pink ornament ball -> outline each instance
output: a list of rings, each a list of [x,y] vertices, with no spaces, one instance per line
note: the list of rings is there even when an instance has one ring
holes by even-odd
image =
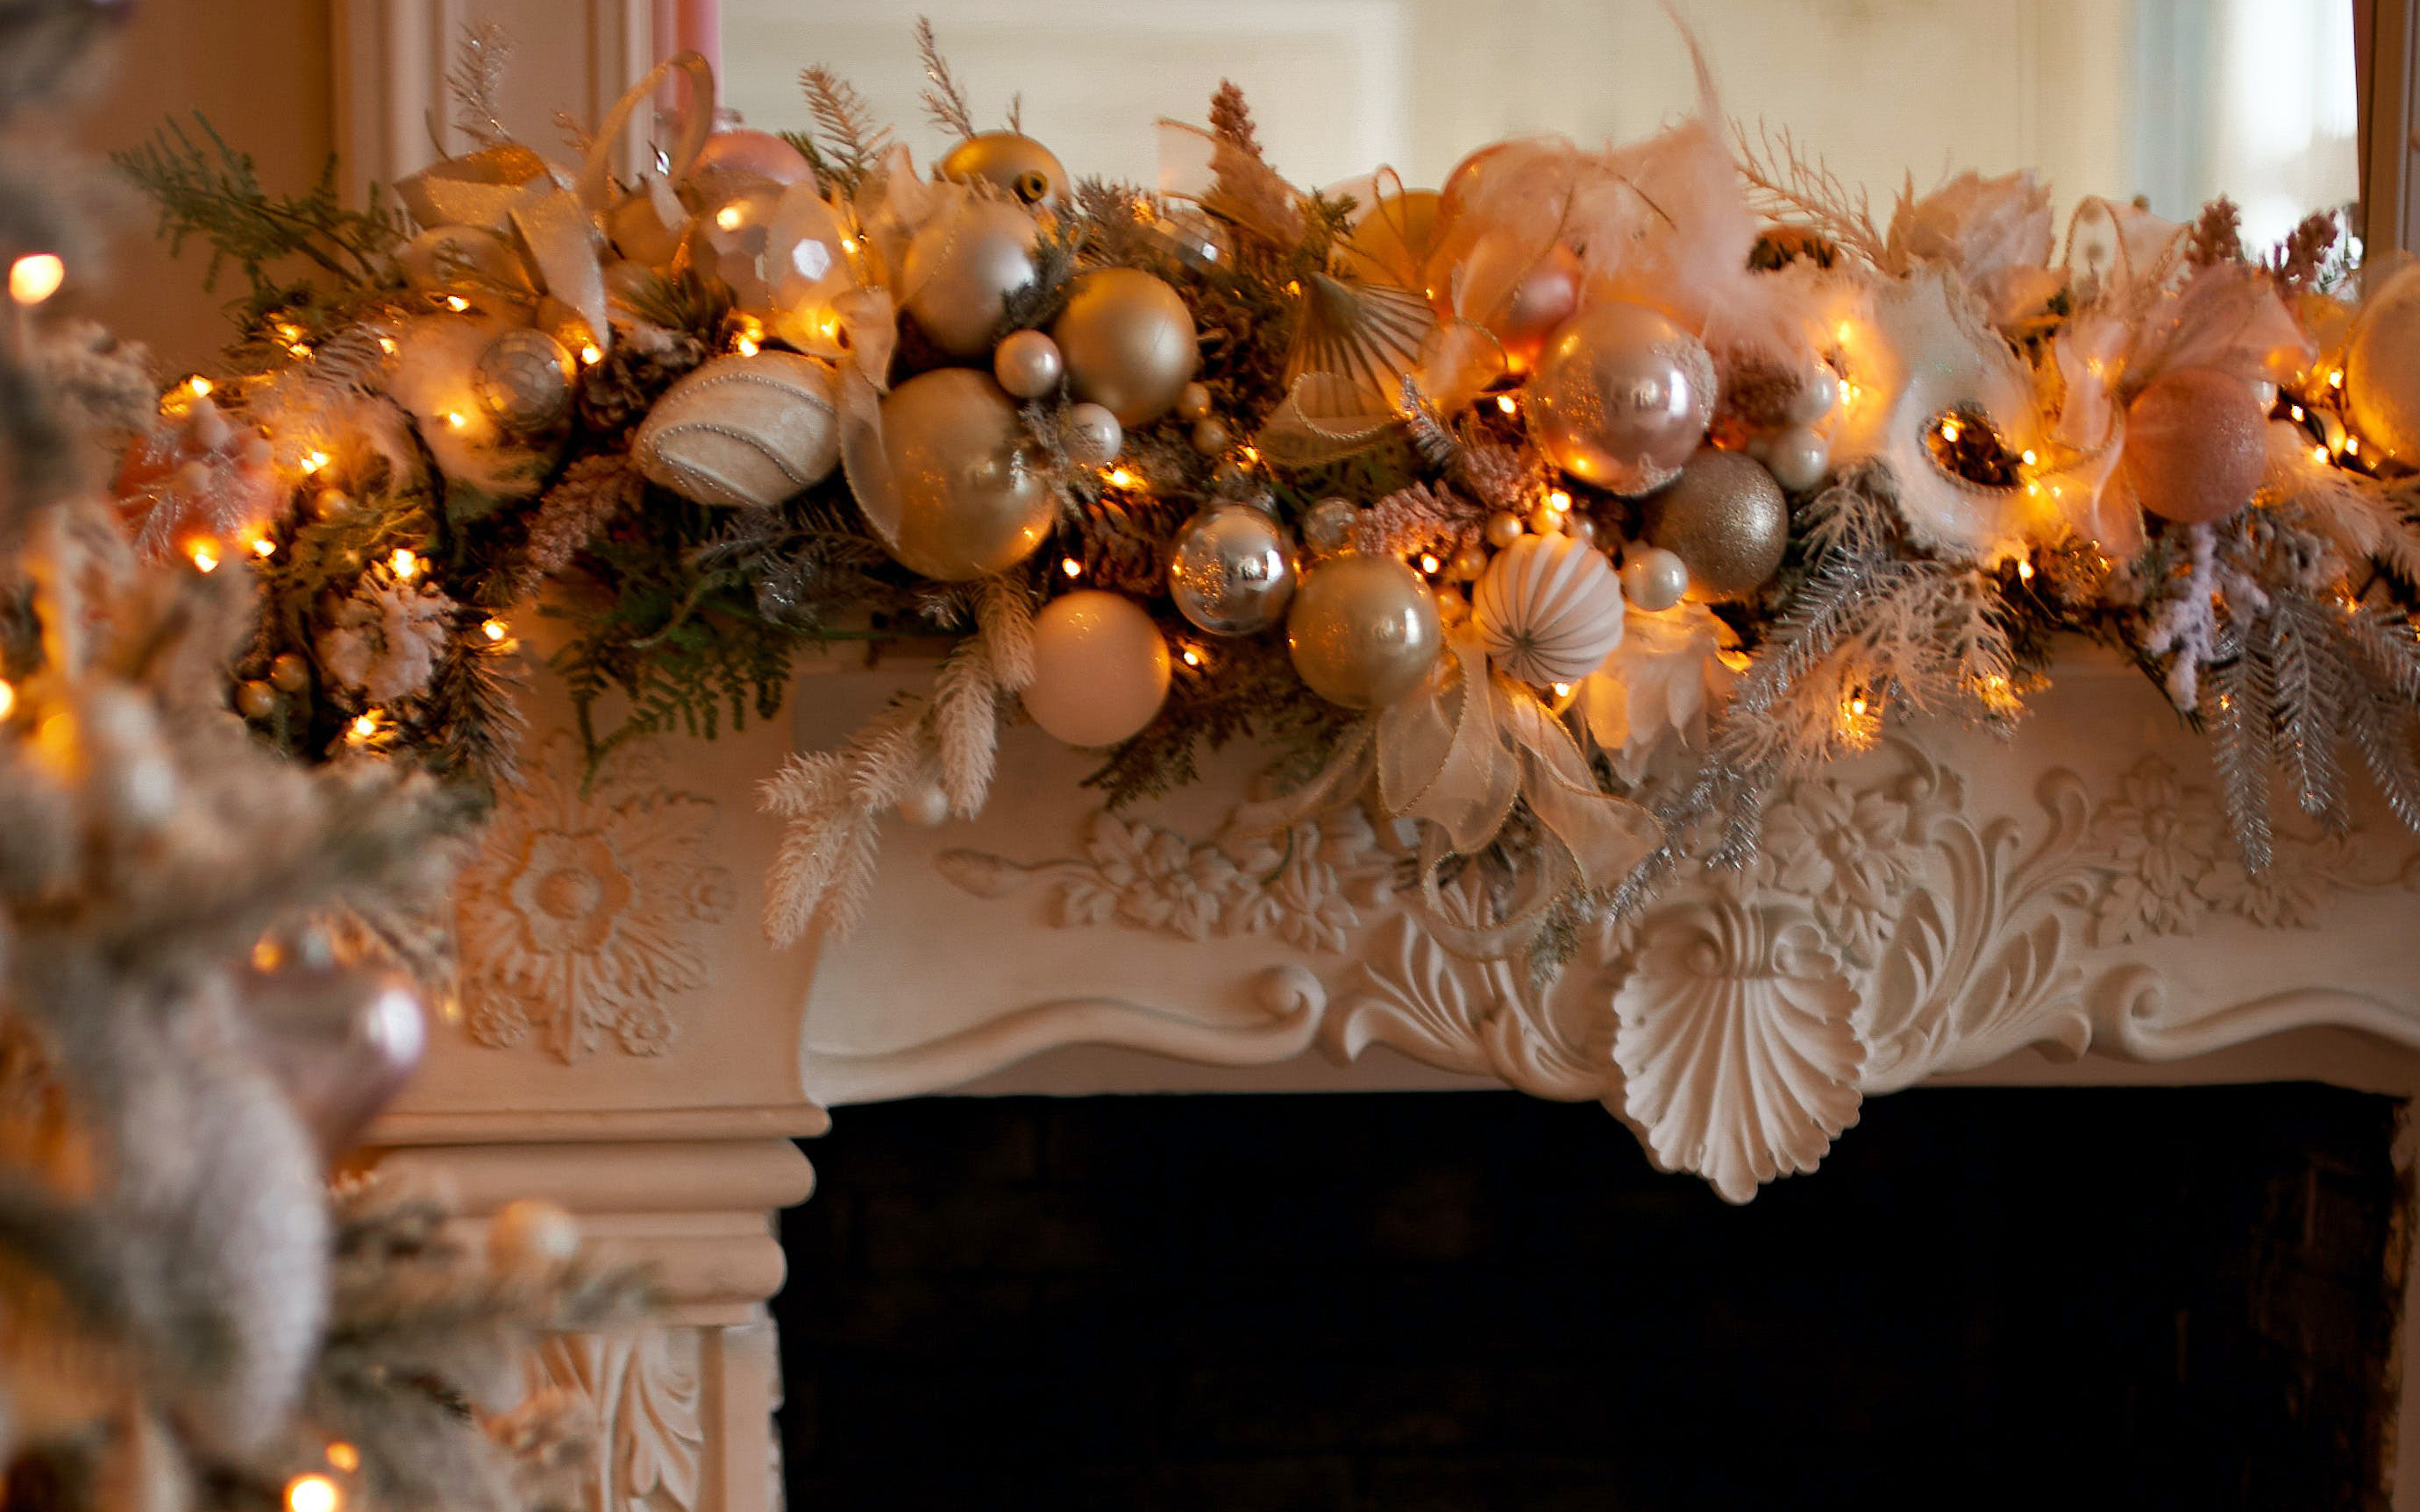
[[[2120,467],[2142,506],[2152,514],[2180,524],[2209,523],[2229,516],[2250,502],[2266,469],[2265,415],[2249,383],[2208,368],[2182,368],[2152,381],[2130,405]]]
[[[814,171],[804,156],[795,147],[773,133],[741,128],[710,135],[690,173],[696,177],[745,175],[784,185],[809,180]]]

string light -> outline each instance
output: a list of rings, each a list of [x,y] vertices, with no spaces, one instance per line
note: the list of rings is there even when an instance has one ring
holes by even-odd
[[[250,953],[251,962],[256,969],[264,972],[275,971],[282,965],[284,959],[283,949],[272,935],[264,934],[255,944]]]
[[[1547,496],[1546,502],[1548,508],[1558,513],[1569,512],[1573,502],[1572,496],[1565,490],[1558,488],[1550,491]]]
[[[364,743],[375,737],[379,732],[379,718],[376,711],[369,711],[356,717],[350,724],[348,739],[356,744]]]
[[[490,618],[482,623],[482,632],[490,642],[500,643],[506,640],[509,633],[508,626],[500,619]]]
[[[1854,717],[1861,717],[1867,713],[1869,706],[1868,701],[1863,693],[1852,694],[1848,705],[1849,713]]]
[[[215,385],[206,377],[195,375],[187,379],[185,386],[195,398],[209,397],[214,391]]]
[[[380,336],[378,340],[378,344],[382,353],[391,356],[396,354],[399,348],[394,338],[387,336]]]
[[[735,349],[742,356],[753,356],[759,351],[766,332],[762,323],[752,316],[743,316],[738,324],[738,332],[735,342]]]
[[[6,719],[13,711],[16,701],[16,694],[13,685],[5,680],[0,680],[0,719]]]
[[[393,573],[398,579],[409,580],[416,574],[420,563],[414,552],[409,548],[396,548],[390,560],[390,566]]]
[[[1247,444],[1241,450],[1241,454],[1247,463],[1252,465],[1257,465],[1261,460],[1262,455],[1256,446]]]
[[[455,313],[464,313],[470,311],[472,301],[458,295],[450,295],[445,298],[444,302],[447,308]]]
[[[58,291],[65,279],[64,261],[55,254],[39,253],[20,256],[11,264],[8,276],[8,288],[11,299],[20,305],[30,306],[44,302]]]
[[[2344,455],[2358,456],[2360,442],[2358,437],[2348,436],[2344,444]]]
[[[2303,423],[2305,418],[2305,411],[2303,406],[2299,404],[2293,404],[2288,407],[2289,418],[2296,423]]]
[[[744,212],[738,205],[729,205],[716,212],[715,220],[718,226],[724,231],[735,231],[739,228],[745,218]]]
[[[846,255],[854,255],[858,250],[858,243],[855,239],[844,237],[840,243],[841,250]]]
[[[2027,448],[2021,453],[2021,460],[2024,465],[2030,467],[2036,465],[2039,459],[2037,452],[2033,449]]]
[[[274,540],[264,535],[254,538],[251,545],[256,555],[265,560],[273,556],[278,548]]]
[[[1189,669],[1202,667],[1203,659],[1198,650],[1187,645],[1181,653],[1181,659]]]
[[[468,424],[468,416],[458,409],[445,412],[444,421],[449,427],[458,430],[465,428]]]
[[[334,1482],[323,1474],[307,1473],[296,1477],[288,1483],[286,1491],[286,1502],[289,1512],[336,1512],[341,1503],[341,1495]]]
[[[1939,427],[1941,436],[1947,441],[1955,442],[1962,431],[1958,421],[1954,417],[1943,419]]]
[[[741,356],[754,356],[761,350],[760,343],[756,339],[743,334],[735,343],[735,350]]]
[[[1080,578],[1084,570],[1081,562],[1075,557],[1063,558],[1061,565],[1063,572],[1071,579]]]
[[[1568,697],[1571,693],[1573,685],[1559,682],[1551,685],[1554,696],[1559,700]]]
[[[2312,449],[2311,455],[2314,462],[2320,465],[2326,465],[2330,460],[2330,455],[2327,448],[2323,445],[2315,445]]]
[[[1517,402],[1512,394],[1499,394],[1497,399],[1497,406],[1502,414],[1512,416],[1517,413]]]
[[[1132,489],[1139,482],[1137,474],[1122,465],[1113,469],[1107,474],[1107,481],[1111,486],[1122,489]]]
[[[2036,575],[2036,569],[2029,560],[2019,561],[2017,567],[2018,578],[2023,581],[2030,582]]]
[[[582,346],[579,355],[582,364],[593,367],[602,362],[604,353],[594,342]]]
[[[356,1446],[344,1441],[337,1441],[330,1443],[326,1452],[328,1462],[334,1468],[342,1472],[350,1473],[358,1469],[361,1463],[360,1452]]]
[[[2345,380],[2344,374],[2341,369],[2332,371],[2329,375],[2328,379],[2329,387],[2339,391],[2343,389]]]
[[[215,550],[209,544],[196,544],[190,548],[189,557],[196,570],[205,574],[214,571],[221,562]]]
[[[302,470],[306,475],[315,474],[327,467],[332,459],[326,452],[315,450],[307,455],[302,462]]]
[[[1438,571],[1441,563],[1438,558],[1434,553],[1424,553],[1419,559],[1419,569],[1424,574],[1433,575]]]

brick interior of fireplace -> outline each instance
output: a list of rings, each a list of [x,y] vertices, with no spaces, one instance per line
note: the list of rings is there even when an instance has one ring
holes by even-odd
[[[2392,1163],[2397,1102],[2329,1088],[2291,1087],[2135,1090],[1920,1090],[1875,1103],[1818,1171],[1732,1209],[1692,1180],[1657,1174],[1606,1113],[1497,1093],[923,1101],[841,1111],[813,1156],[820,1190],[783,1222],[792,1279],[778,1304],[788,1396],[783,1415],[789,1505],[800,1512],[1008,1508],[1363,1512],[1954,1507],[2384,1508],[2402,1187]]]

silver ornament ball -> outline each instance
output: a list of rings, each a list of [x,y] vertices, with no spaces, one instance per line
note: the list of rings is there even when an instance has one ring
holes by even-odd
[[[518,432],[538,432],[558,424],[570,412],[576,367],[571,354],[551,335],[534,329],[520,328],[504,331],[491,341],[478,358],[473,373],[473,389],[483,409],[500,424]]]
[[[1781,563],[1788,541],[1789,510],[1780,486],[1763,466],[1744,455],[1709,447],[1696,454],[1674,485],[1649,500],[1647,538],[1652,544],[1674,553],[1686,567],[1690,596],[1706,602],[1745,597],[1771,579]]]
[[[1293,546],[1283,528],[1264,511],[1248,503],[1216,503],[1199,512],[1181,528],[1169,571],[1171,595],[1183,617],[1201,630],[1218,636],[1246,636],[1267,628],[1282,618],[1295,587]]]
[[[1114,413],[1103,405],[1083,402],[1068,408],[1062,441],[1070,458],[1081,465],[1105,466],[1115,460],[1124,448],[1124,429]]]
[[[1626,599],[1642,611],[1660,612],[1670,609],[1682,600],[1689,589],[1689,574],[1682,559],[1670,550],[1652,547],[1637,547],[1627,552],[1620,576]]]
[[[1351,501],[1333,497],[1322,500],[1308,512],[1303,526],[1304,540],[1312,549],[1322,552],[1336,552],[1346,547],[1360,511]]]
[[[1661,486],[1678,474],[1707,432],[1717,397],[1714,366],[1706,348],[1696,337],[1656,310],[1617,301],[1584,311],[1561,326],[1548,342],[1527,389],[1528,423],[1543,450],[1561,471],[1617,494],[1638,495]]]
[[[1037,399],[1056,388],[1063,373],[1063,361],[1058,346],[1047,333],[1036,330],[1020,330],[1004,338],[994,352],[993,366],[996,379],[1006,392],[1020,399]]]

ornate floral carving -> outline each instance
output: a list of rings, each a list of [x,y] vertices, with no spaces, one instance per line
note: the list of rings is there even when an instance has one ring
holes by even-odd
[[[567,735],[557,734],[528,767],[525,786],[500,809],[457,889],[464,1021],[472,1039],[493,1047],[517,1046],[536,1036],[545,1048],[569,1063],[611,1039],[629,1055],[665,1054],[677,1033],[670,998],[706,982],[707,956],[702,930],[725,918],[732,903],[730,876],[704,855],[719,806],[709,798],[667,790],[660,751],[651,743],[635,743],[609,759],[583,795],[577,751]]]
[[[1660,1165],[1701,1173],[1733,1201],[1776,1175],[1811,1168],[1869,1097],[2042,1043],[2079,1055],[2099,1041],[2133,1055],[2187,1055],[2301,1023],[2350,1023],[2420,1043],[2420,1007],[2328,988],[2206,1003],[2176,1000],[2134,951],[2192,931],[2299,928],[2316,923],[2334,896],[2415,885],[2420,859],[2398,832],[2280,833],[2272,868],[2249,876],[2224,838],[2217,803],[2161,755],[2146,755],[2097,793],[2071,770],[2042,771],[2020,812],[1974,812],[1960,771],[1916,743],[1895,743],[1856,767],[1795,783],[1769,812],[1759,859],[1744,872],[1683,875],[1637,918],[1605,929],[1585,959],[1554,976],[1521,959],[1476,961],[1450,950],[1429,925],[1485,926],[1500,905],[1471,869],[1423,910],[1396,896],[1393,837],[1373,834],[1357,809],[1327,814],[1273,845],[1246,850],[1205,844],[1144,822],[1097,816],[1083,858],[1026,864],[972,850],[948,853],[941,869],[967,890],[999,898],[1039,877],[1055,883],[1051,920],[1063,927],[1109,923],[1179,935],[1266,934],[1318,957],[1348,956],[1316,1038],[1331,1056],[1350,1060],[1372,1043],[1552,1098],[1600,1100],[1636,1128]],[[1194,1055],[1165,1011],[1138,1009],[1120,1020],[1119,1042]],[[890,1095],[916,1086],[909,1051],[885,1057]],[[1253,1047],[1222,1028],[1218,1058],[1240,1061]],[[1271,1055],[1301,1041],[1253,1029]]]
[[[530,1358],[527,1372],[532,1386],[571,1392],[590,1406],[599,1426],[594,1455],[584,1473],[582,1504],[597,1512],[697,1512],[703,1477],[706,1434],[702,1414],[700,1336],[696,1330],[650,1328],[625,1335],[567,1335],[551,1337]]]

